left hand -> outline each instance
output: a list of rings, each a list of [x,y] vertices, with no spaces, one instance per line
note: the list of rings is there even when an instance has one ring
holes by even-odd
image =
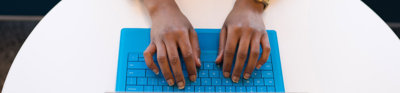
[[[268,37],[268,35],[265,30],[265,26],[263,22],[262,14],[263,10],[263,4],[255,2],[254,0],[237,0],[234,7],[228,16],[221,30],[219,48],[219,52],[218,56],[216,60],[216,64],[220,64],[223,60],[223,73],[224,77],[230,77],[231,69],[236,51],[238,45],[236,60],[234,68],[232,72],[232,81],[236,83],[239,82],[242,71],[246,60],[248,56],[248,50],[250,49],[248,61],[247,65],[245,69],[243,77],[246,79],[250,78],[251,74],[256,67],[259,69],[267,60],[270,53],[270,47]],[[259,60],[258,60],[260,52],[260,43],[263,51]]]

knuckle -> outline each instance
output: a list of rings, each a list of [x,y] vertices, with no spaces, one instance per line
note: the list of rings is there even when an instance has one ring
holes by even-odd
[[[247,55],[247,54],[243,52],[239,52],[237,55],[238,58],[241,59],[246,59]]]
[[[177,56],[172,56],[170,59],[170,64],[173,65],[177,65],[179,61],[179,57]]]
[[[182,54],[184,55],[182,55],[184,59],[191,58],[193,55],[192,51],[187,51]]]
[[[233,50],[229,49],[225,49],[224,54],[227,56],[234,56],[235,54],[235,52]]]
[[[158,56],[157,59],[159,62],[166,62],[167,58],[166,56]]]
[[[269,52],[270,52],[271,49],[270,46],[264,46],[263,49],[264,51]]]
[[[174,73],[174,76],[178,79],[179,79],[184,76],[183,75],[182,73]]]
[[[144,55],[146,57],[151,55],[150,51],[149,50],[145,50],[143,53],[143,57]]]
[[[250,52],[252,56],[258,56],[260,53],[260,51],[258,50],[251,50]]]

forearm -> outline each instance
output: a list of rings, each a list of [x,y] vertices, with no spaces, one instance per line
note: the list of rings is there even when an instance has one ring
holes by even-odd
[[[149,13],[152,18],[160,14],[167,13],[180,13],[180,11],[175,1],[176,0],[144,0],[144,4],[147,9]]]
[[[235,4],[233,9],[244,9],[256,12],[263,13],[264,9],[264,4],[257,2],[254,0],[236,0]]]

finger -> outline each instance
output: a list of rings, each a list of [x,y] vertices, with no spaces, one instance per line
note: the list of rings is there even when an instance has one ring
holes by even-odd
[[[152,41],[150,44],[144,52],[143,54],[145,59],[146,65],[157,75],[159,74],[159,70],[156,64],[154,63],[153,56],[156,51],[156,47],[154,43]]]
[[[236,49],[239,37],[238,38],[237,33],[234,32],[236,31],[228,31],[227,34],[226,44],[225,45],[223,57],[223,73],[224,77],[229,77],[230,75],[231,70],[234,56],[235,56]],[[229,30],[231,29],[226,29]]]
[[[195,58],[194,61],[195,59],[195,63],[197,67],[200,67],[201,66],[200,55],[201,52],[200,51],[199,43],[197,34],[195,30],[193,28],[191,32],[190,30],[189,37],[190,35],[190,41],[192,48],[193,54]]]
[[[250,52],[246,68],[245,67],[244,76],[243,74],[244,79],[249,79],[251,75],[251,74],[255,68],[255,66],[256,66],[260,51],[260,43],[261,35],[259,34],[253,34],[252,41],[251,39],[250,46]]]
[[[265,31],[265,35],[264,33],[261,39],[261,42],[262,52],[260,60],[257,62],[257,69],[260,69],[263,64],[266,63],[267,60],[270,53],[270,46],[268,36],[268,35]]]
[[[158,63],[160,67],[162,73],[164,77],[168,83],[169,86],[173,86],[174,84],[174,79],[168,63],[167,53],[166,53],[167,51],[165,49],[165,44],[162,42],[158,42],[157,44],[156,42],[157,52],[157,57]]]
[[[236,83],[238,83],[240,78],[240,76],[242,72],[245,62],[247,58],[248,50],[251,37],[250,35],[252,34],[248,34],[244,33],[240,39],[239,46],[237,53],[235,65],[232,73],[232,81]]]
[[[220,34],[219,46],[219,50],[218,53],[219,53],[216,60],[216,64],[220,64],[222,61],[224,52],[224,48],[226,43],[225,44],[226,40],[226,33],[227,35],[226,31],[226,27],[224,27],[226,26],[222,27]]]
[[[174,75],[176,81],[179,89],[183,89],[185,85],[184,75],[183,74],[181,65],[178,52],[176,43],[174,42],[166,42],[166,46],[169,62],[170,65]]]
[[[197,59],[194,55],[192,49],[191,44],[188,40],[189,38],[186,34],[184,38],[183,36],[183,39],[180,39],[178,43],[179,44],[179,48],[180,48],[183,59],[184,59],[187,70],[189,77],[190,80],[192,81],[196,81],[197,75],[195,59]]]

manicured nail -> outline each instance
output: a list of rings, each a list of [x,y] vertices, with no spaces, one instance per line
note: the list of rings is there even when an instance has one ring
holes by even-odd
[[[257,65],[257,69],[260,69],[262,65]]]
[[[230,73],[229,72],[225,72],[223,73],[224,77],[228,78],[230,75]]]
[[[244,79],[249,79],[250,78],[250,74],[249,73],[245,73],[244,75]]]
[[[159,74],[159,71],[156,69],[151,70],[157,75]]]
[[[201,65],[201,61],[198,57],[197,60],[199,63],[199,68]]]
[[[190,80],[194,82],[195,80],[196,82],[196,77],[197,79],[196,75],[191,75],[190,78]]]
[[[197,61],[200,62],[201,62],[200,58],[197,58]]]
[[[167,79],[167,82],[169,86],[173,86],[174,84],[174,80],[173,79],[169,79],[168,81]]]
[[[185,85],[184,86],[184,82],[183,83],[182,81],[177,83],[178,85],[178,89],[184,89]]]
[[[237,76],[233,76],[232,79],[233,82],[238,83],[239,82],[239,78]]]

